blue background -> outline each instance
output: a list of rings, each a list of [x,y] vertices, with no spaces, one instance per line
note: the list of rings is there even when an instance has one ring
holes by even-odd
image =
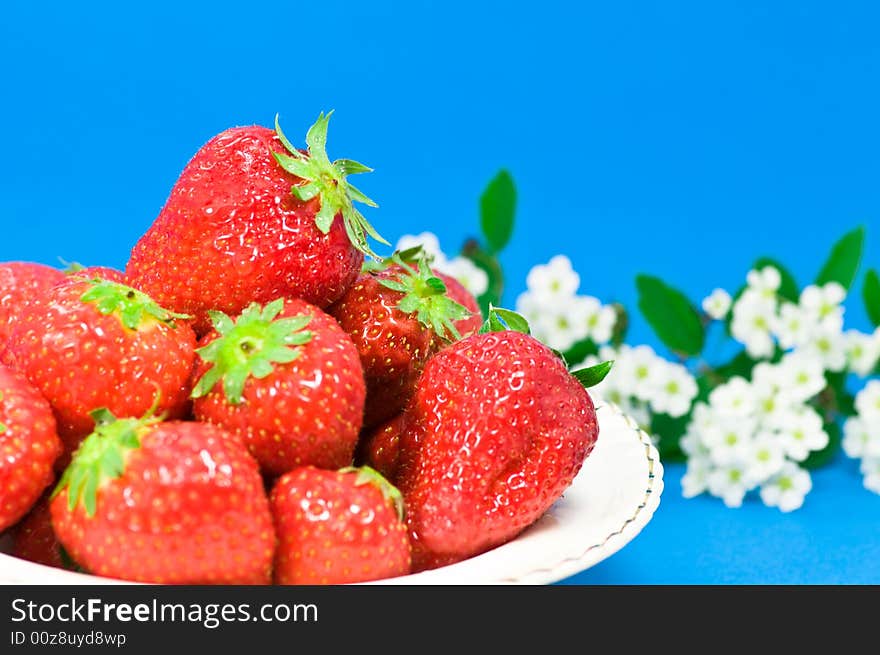
[[[269,123],[278,111],[288,134],[302,136],[320,110],[335,108],[329,143],[330,157],[353,157],[377,169],[358,184],[382,206],[368,216],[389,239],[430,228],[449,251],[476,229],[478,194],[500,166],[510,169],[520,188],[517,234],[503,258],[511,280],[509,304],[523,287],[526,270],[559,252],[568,253],[582,277],[582,291],[635,308],[635,274],[656,273],[698,299],[715,287],[737,288],[755,257],[770,254],[786,263],[802,283],[813,278],[834,239],[857,224],[868,227],[867,263],[880,267],[880,44],[875,33],[880,15],[871,2],[663,2],[565,3],[549,0],[539,3],[414,2],[210,3],[156,2],[125,6],[4,2],[0,31],[4,157],[0,158],[0,188],[3,200],[0,260],[23,259],[55,264],[58,258],[123,267],[131,247],[155,217],[187,159],[212,135],[235,124]],[[880,582],[880,498],[863,490],[855,464],[843,459],[818,475],[804,510],[788,516],[751,501],[740,511],[728,511],[714,498],[680,499],[680,466],[669,467],[664,501],[654,522],[623,552],[572,580],[585,583],[722,582]],[[862,304],[854,297],[846,309],[849,326],[868,329]],[[630,341],[657,344],[646,325],[636,317]]]

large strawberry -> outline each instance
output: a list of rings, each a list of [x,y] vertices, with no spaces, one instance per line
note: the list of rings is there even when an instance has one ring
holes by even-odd
[[[10,336],[4,360],[27,377],[42,393],[53,407],[58,424],[58,430],[69,454],[94,427],[90,412],[104,406],[116,415],[124,417],[141,416],[159,399],[159,409],[172,417],[183,416],[188,408],[190,389],[189,381],[195,356],[195,334],[181,317],[162,308],[146,295],[127,286],[107,281],[91,281],[72,276],[65,282],[50,289],[39,302],[24,307]]]
[[[445,342],[461,338],[456,322],[470,319],[471,311],[448,297],[446,285],[430,268],[425,258],[419,258],[415,263],[406,260],[396,253],[391,264],[379,270],[367,270],[330,311],[354,342],[360,355],[367,387],[367,395],[364,425],[369,428],[396,415],[404,408],[427,361]]]
[[[233,128],[220,133],[203,146],[184,169],[156,221],[134,248],[126,271],[130,284],[152,295],[166,308],[197,316],[196,328],[200,334],[211,328],[207,310],[219,310],[231,315],[240,313],[252,302],[267,303],[281,297],[298,297],[324,308],[339,298],[358,276],[364,253],[370,253],[367,234],[383,242],[353,203],[375,204],[347,180],[348,175],[372,170],[359,163],[344,158],[331,163],[326,153],[326,135],[330,114],[321,114],[306,136],[307,154],[298,150],[287,140],[277,123],[275,131],[259,126]]]
[[[22,377],[5,367],[0,366],[0,533],[24,516],[36,502],[42,492],[53,480],[53,465],[62,452],[62,445],[56,431],[56,424],[50,406],[37,390]]]
[[[410,548],[403,516],[403,506],[400,493],[374,470],[366,468],[331,471],[302,466],[279,478],[271,494],[271,505],[279,542],[275,560],[274,580],[278,584],[343,584],[389,578],[407,574],[410,569]]]
[[[400,462],[396,481],[405,497],[413,547],[414,567],[419,570],[464,559],[510,540],[540,517],[572,482],[595,443],[599,432],[594,408],[588,392],[554,352],[530,336],[509,329],[494,313],[487,324],[503,331],[477,334],[441,350],[428,362],[409,407],[400,441]]]
[[[17,317],[27,303],[41,296],[54,286],[66,279],[62,271],[42,264],[27,262],[7,262],[0,264],[0,351],[1,353]]]
[[[45,493],[28,514],[13,530],[13,543],[12,552],[13,556],[50,567],[70,569],[75,568],[57,538],[51,525],[51,517],[49,505],[49,493]]]
[[[267,498],[257,465],[238,438],[213,425],[194,422],[160,422],[159,418],[115,419],[107,410],[95,411],[96,431],[84,440],[56,488],[50,505],[53,529],[74,562],[93,574],[128,580],[166,584],[269,584],[275,539]]]
[[[202,339],[195,375],[194,409],[197,419],[217,424],[242,437],[266,475],[279,475],[303,464],[334,469],[351,464],[362,421],[365,396],[364,379],[357,351],[351,340],[331,317],[318,308],[302,300],[279,299],[263,307],[254,303],[233,321],[223,313],[211,312],[215,329]]]

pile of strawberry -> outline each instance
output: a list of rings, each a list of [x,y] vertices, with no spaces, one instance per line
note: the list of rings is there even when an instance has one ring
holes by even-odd
[[[154,224],[134,247],[125,272],[100,267],[64,272],[36,263],[0,263],[0,531],[12,529],[15,554],[32,561],[128,580],[172,584],[308,584],[357,582],[403,575],[460,561],[510,540],[545,513],[571,483],[598,437],[595,410],[585,387],[599,379],[607,367],[570,374],[560,356],[531,337],[520,316],[493,308],[484,322],[475,299],[456,281],[432,270],[430,259],[418,249],[381,258],[368,245],[368,236],[383,242],[354,204],[373,204],[347,177],[370,169],[354,160],[329,160],[325,147],[329,115],[322,115],[306,134],[307,150],[296,150],[278,126],[233,128],[213,137],[186,166]]]

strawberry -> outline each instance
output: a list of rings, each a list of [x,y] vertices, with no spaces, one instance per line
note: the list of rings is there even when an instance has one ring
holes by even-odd
[[[396,480],[405,499],[416,571],[464,559],[510,540],[540,517],[566,491],[599,437],[596,415],[589,393],[554,352],[527,334],[507,329],[523,320],[510,312],[494,310],[485,328],[502,330],[474,335],[441,350],[428,362],[409,406],[400,440],[400,461]]]
[[[191,328],[180,320],[181,316],[164,310],[144,294],[124,285],[107,281],[87,280],[73,276],[45,294],[40,303],[33,303],[23,309],[10,336],[4,360],[25,375],[42,393],[52,406],[68,456],[95,426],[90,414],[95,408],[104,407],[121,417],[139,416],[152,406],[158,394],[160,410],[178,418],[188,410],[189,381],[195,356],[195,336]]]
[[[401,413],[362,435],[359,445],[359,460],[378,471],[382,475],[393,482],[396,478],[399,458],[399,445],[400,435],[404,428],[406,413]]]
[[[210,313],[216,328],[200,341],[199,358],[195,371],[194,410],[196,419],[217,424],[241,436],[266,475],[279,475],[303,464],[334,469],[351,465],[362,421],[365,393],[364,379],[357,351],[351,340],[331,317],[316,307],[302,300],[279,299],[264,307],[254,303],[234,321],[221,312]]]
[[[62,452],[62,444],[56,432],[56,425],[50,405],[23,377],[0,365],[0,532],[13,525],[27,513],[36,502],[43,491],[53,481],[53,465]]]
[[[455,322],[470,318],[471,314],[466,308],[448,297],[446,284],[429,268],[426,258],[421,257],[414,263],[404,260],[400,253],[395,253],[391,263],[381,270],[369,270],[363,273],[343,297],[329,311],[353,340],[360,355],[367,387],[367,396],[364,424],[368,429],[396,415],[404,408],[429,357],[446,341],[461,338]]]
[[[201,335],[211,327],[206,311],[214,309],[232,315],[241,313],[252,301],[264,304],[281,297],[298,297],[324,308],[339,298],[358,276],[364,253],[373,254],[367,243],[367,234],[385,243],[356,208],[354,202],[376,205],[348,181],[346,176],[372,170],[347,158],[331,162],[325,152],[329,115],[321,114],[306,136],[308,153],[297,150],[283,134],[276,118],[275,131],[259,126],[232,128],[214,137],[196,153],[181,175],[154,224],[133,249],[126,271],[130,284],[155,297],[164,307],[196,316],[196,329]]]
[[[366,467],[331,471],[302,466],[282,476],[272,490],[270,501],[279,543],[275,558],[274,581],[278,584],[346,584],[394,577],[410,573],[410,551],[400,493],[377,472]]]
[[[57,269],[37,263],[23,262],[0,263],[0,352],[7,341],[18,314],[26,303],[41,296],[54,286],[66,279],[63,272]]]
[[[52,525],[62,545],[74,561],[90,573],[126,580],[164,584],[269,584],[275,543],[272,519],[258,467],[238,438],[213,425],[193,422],[163,422],[157,417],[118,419],[103,408],[93,413],[97,428],[81,445],[55,490],[50,505]]]
[[[47,492],[39,501],[30,512],[14,529],[12,555],[19,558],[54,568],[74,569],[75,565],[70,560],[57,538],[51,525],[51,516],[49,506],[49,495]]]
[[[67,275],[72,277],[74,276],[90,280],[99,279],[124,284],[125,282],[125,272],[113,268],[102,266],[91,266],[85,267],[76,263],[71,263],[66,270]]]
[[[465,308],[470,314],[465,318],[455,321],[454,325],[462,337],[470,336],[478,331],[481,327],[483,320],[477,299],[455,278],[439,271],[434,270],[434,274],[443,282],[447,289],[446,294],[449,298]]]

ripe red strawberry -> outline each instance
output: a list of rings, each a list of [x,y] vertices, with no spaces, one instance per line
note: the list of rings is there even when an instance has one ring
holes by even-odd
[[[51,525],[51,516],[49,506],[49,494],[44,494],[27,516],[14,528],[12,556],[55,568],[73,569],[75,567],[63,550]]]
[[[36,502],[43,491],[53,481],[53,465],[62,452],[62,444],[57,435],[55,421],[49,404],[24,378],[5,367],[0,366],[0,532],[13,525],[27,513]]]
[[[254,303],[234,321],[222,313],[212,312],[215,329],[202,339],[195,373],[194,410],[197,419],[217,424],[242,437],[266,475],[280,475],[298,466],[307,465],[336,469],[351,464],[362,421],[365,395],[364,379],[357,351],[351,340],[330,316],[306,301],[278,299],[263,308]]]
[[[69,454],[95,426],[90,414],[95,408],[106,407],[116,415],[124,417],[142,416],[159,396],[159,409],[175,419],[187,412],[190,392],[189,382],[194,359],[195,337],[191,328],[179,320],[180,316],[164,310],[144,294],[118,283],[89,281],[74,276],[48,291],[39,303],[32,303],[23,309],[9,338],[5,361],[28,378],[42,393],[53,407],[58,424],[58,431]]]
[[[399,444],[400,436],[404,428],[406,413],[401,413],[369,431],[365,431],[359,443],[359,460],[376,470],[390,481],[395,482],[399,460]]]
[[[331,471],[303,466],[288,473],[279,479],[270,496],[272,510],[279,542],[275,560],[274,582],[278,584],[344,584],[389,578],[408,574],[410,570],[410,550],[400,493],[375,471],[366,468]]]
[[[6,262],[0,264],[0,351],[2,351],[17,317],[24,305],[32,300],[41,296],[54,286],[66,279],[64,273],[57,269],[37,263],[23,262]]]
[[[375,204],[346,180],[348,175],[372,170],[352,160],[341,159],[331,163],[326,153],[326,134],[330,114],[321,114],[306,136],[308,154],[298,150],[286,139],[277,122],[275,131],[259,126],[233,128],[220,133],[200,149],[184,170],[154,224],[134,248],[126,271],[130,284],[153,296],[162,306],[196,316],[196,330],[201,334],[210,328],[206,310],[219,310],[231,315],[240,313],[252,302],[267,303],[281,297],[298,297],[324,308],[339,298],[357,277],[365,253],[371,254],[367,234],[384,243],[352,203]]]
[[[465,308],[471,314],[463,319],[455,321],[454,325],[462,337],[466,337],[480,330],[483,320],[478,301],[458,280],[451,276],[438,271],[434,271],[435,275],[443,281],[447,290],[446,294],[449,298]]]
[[[83,441],[55,491],[50,505],[53,530],[72,559],[90,573],[126,580],[164,584],[269,584],[275,541],[271,515],[258,468],[238,438],[213,425],[193,422],[160,422],[159,418],[116,419],[106,410],[95,411],[96,431]]]
[[[98,279],[124,284],[125,282],[125,273],[113,268],[102,266],[92,266],[84,267],[75,263],[68,266],[67,275],[72,277],[74,276],[89,280]]]
[[[428,362],[411,402],[400,439],[400,460],[397,481],[405,499],[413,548],[414,568],[420,570],[470,557],[512,539],[541,516],[569,486],[599,436],[595,411],[589,394],[556,354],[527,334],[506,330],[473,335],[440,351]],[[498,324],[494,314],[489,324]]]
[[[354,342],[360,355],[367,387],[367,395],[364,425],[369,428],[396,415],[404,408],[429,357],[440,348],[444,341],[461,338],[455,322],[471,318],[468,310],[448,297],[445,283],[432,272],[424,258],[409,264],[396,253],[391,264],[382,270],[365,272],[330,311]]]

